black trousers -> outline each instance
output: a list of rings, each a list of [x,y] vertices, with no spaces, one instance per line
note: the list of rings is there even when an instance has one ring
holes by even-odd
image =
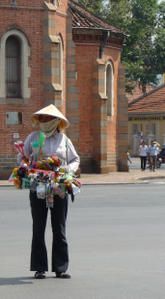
[[[46,206],[46,201],[43,199],[38,199],[35,192],[30,192],[30,199],[31,211],[33,223],[33,232],[31,250],[31,262],[30,271],[48,271],[48,264],[47,251],[45,243],[45,231],[47,219],[48,212],[48,208]],[[68,265],[69,261],[68,252],[68,246],[66,238],[66,222],[68,206],[68,196],[61,200],[58,196],[54,198],[54,204],[53,208],[50,208],[51,218],[51,223],[53,236],[52,249],[52,272],[66,272]]]
[[[145,156],[140,156],[141,164],[141,169],[143,170],[147,169],[146,168],[147,157]]]

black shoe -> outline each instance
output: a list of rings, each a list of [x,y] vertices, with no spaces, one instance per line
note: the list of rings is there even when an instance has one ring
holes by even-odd
[[[59,272],[54,273],[56,274],[56,278],[65,279],[70,279],[71,277],[71,275],[66,273],[60,272]]]
[[[45,272],[41,271],[37,271],[34,275],[34,278],[37,279],[43,279],[47,276],[45,276]]]

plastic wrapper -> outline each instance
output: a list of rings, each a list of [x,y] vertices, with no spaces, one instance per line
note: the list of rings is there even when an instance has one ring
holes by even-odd
[[[46,197],[46,188],[45,184],[40,182],[37,186],[36,188],[37,198],[41,199],[45,199]]]

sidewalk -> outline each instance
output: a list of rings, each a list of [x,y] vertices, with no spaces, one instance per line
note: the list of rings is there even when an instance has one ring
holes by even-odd
[[[154,172],[147,170],[143,172],[141,170],[137,169],[130,169],[129,172],[114,172],[107,174],[82,174],[80,180],[84,185],[97,184],[123,184],[142,183],[146,183],[150,180],[158,179],[165,180],[165,169],[161,169],[157,170]]]
[[[157,179],[165,180],[165,169],[158,169],[154,172],[152,172],[147,169],[147,170],[143,172],[139,169],[130,169],[129,172],[113,172],[106,174],[81,174],[81,176],[78,180],[84,185],[106,184],[125,184],[142,183],[146,183],[150,180]],[[12,187],[13,185],[12,183],[6,180],[0,180],[0,187]]]

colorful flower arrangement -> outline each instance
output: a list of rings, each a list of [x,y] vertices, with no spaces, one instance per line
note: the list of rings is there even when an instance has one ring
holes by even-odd
[[[74,196],[80,192],[81,183],[77,180],[73,173],[67,171],[62,165],[62,161],[55,155],[53,155],[45,159],[39,159],[41,156],[41,151],[43,144],[44,137],[40,135],[40,141],[42,138],[42,146],[40,142],[36,142],[32,144],[32,148],[36,148],[32,156],[29,160],[24,155],[24,143],[19,141],[15,143],[15,147],[17,151],[22,157],[21,161],[20,166],[14,168],[10,177],[9,180],[13,182],[16,187],[20,189],[29,189],[33,192],[36,192],[38,198],[46,198],[47,206],[52,208],[54,195],[58,195],[61,199],[65,197],[66,193],[70,194],[72,201],[74,201]]]

